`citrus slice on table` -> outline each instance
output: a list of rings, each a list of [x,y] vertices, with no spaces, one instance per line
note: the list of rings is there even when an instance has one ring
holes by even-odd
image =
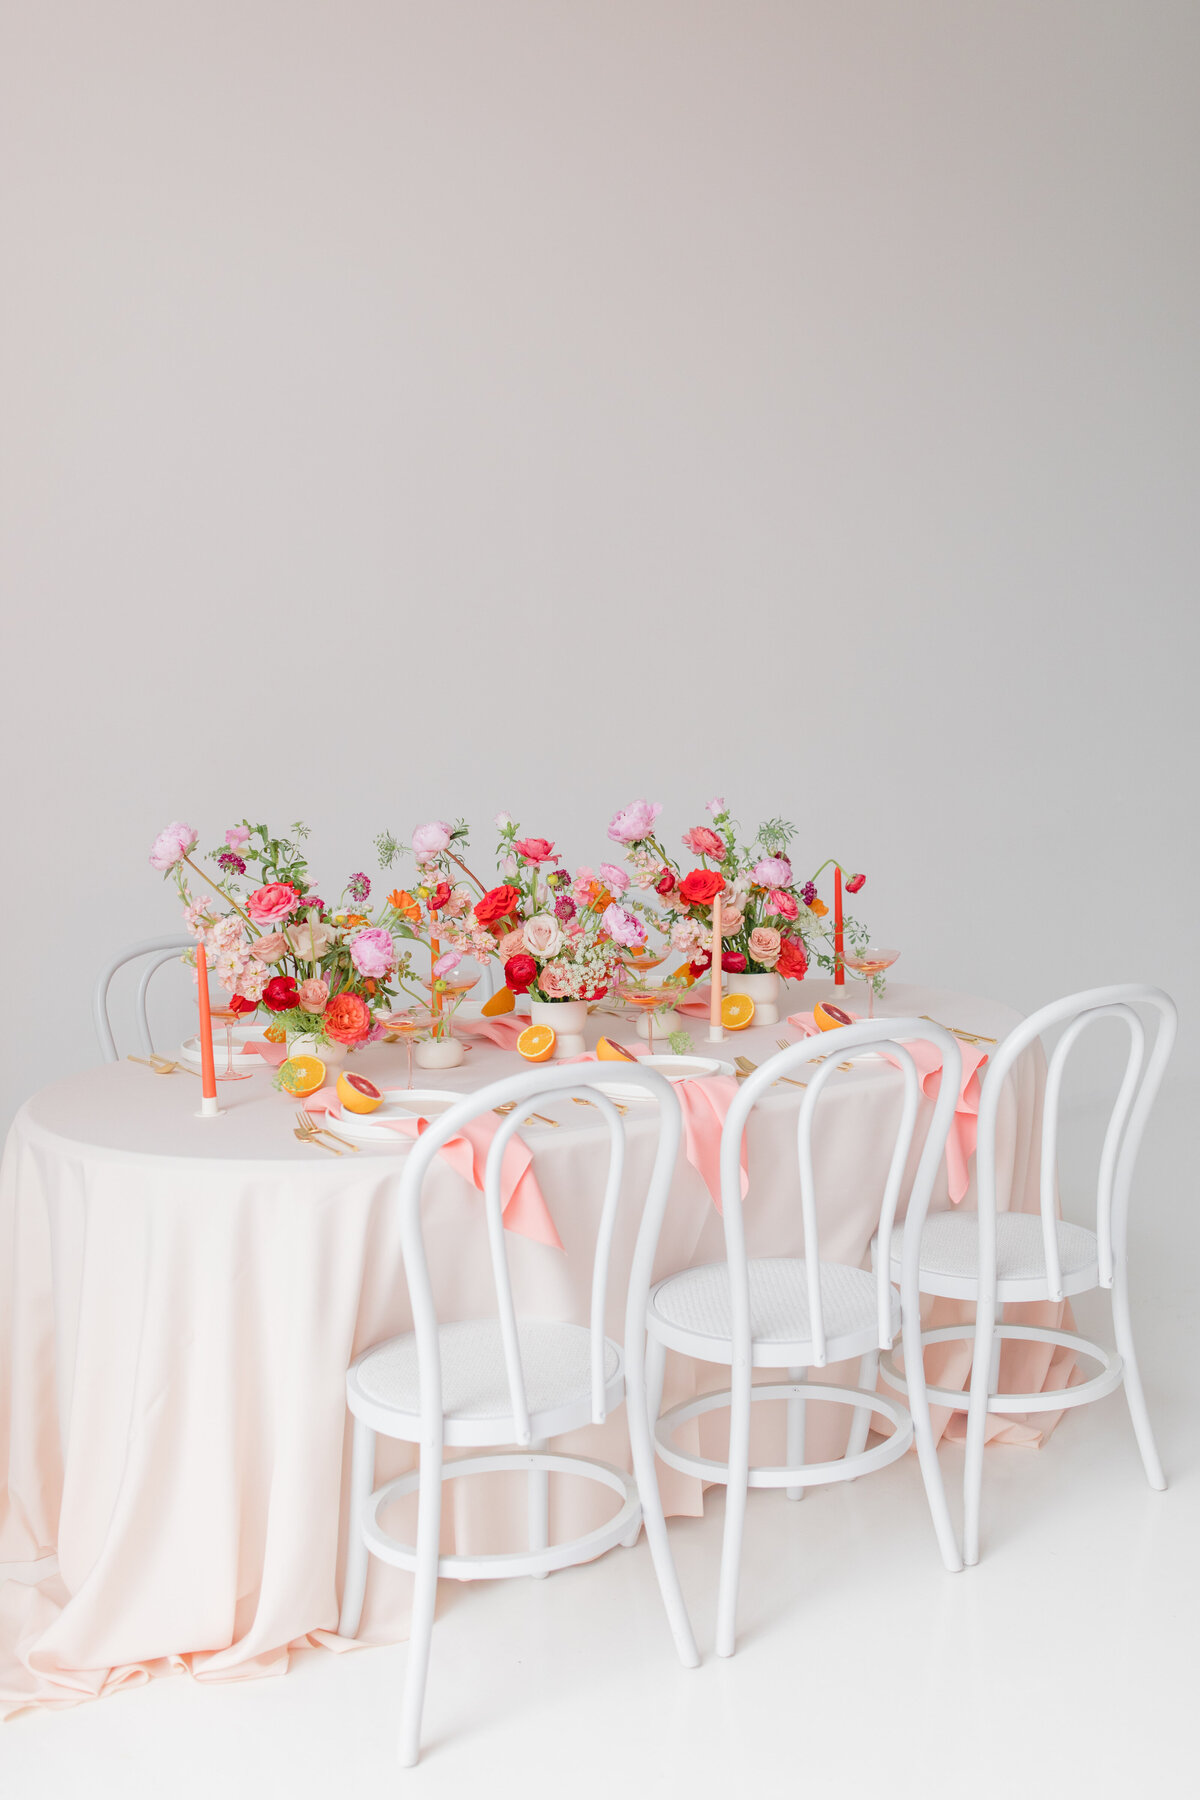
[[[317,1057],[308,1055],[300,1055],[285,1060],[278,1070],[279,1084],[288,1092],[299,1097],[304,1097],[317,1091],[324,1083],[326,1076],[326,1064]]]
[[[821,1031],[835,1030],[854,1023],[852,1016],[839,1006],[827,1001],[817,1003],[813,1010],[814,1022]]]
[[[382,1104],[384,1096],[380,1089],[366,1077],[356,1072],[342,1071],[338,1076],[336,1084],[336,1094],[343,1107],[352,1113],[363,1114],[373,1112]]]
[[[732,993],[724,997],[721,1006],[721,1022],[725,1028],[733,1030],[745,1029],[752,1023],[755,1013],[755,1003],[750,996],[738,993]]]
[[[598,1039],[596,1046],[596,1056],[599,1061],[621,1061],[638,1060],[633,1052],[614,1041],[603,1036]]]
[[[516,1048],[525,1059],[534,1062],[543,1062],[551,1058],[556,1042],[556,1034],[553,1028],[547,1025],[535,1025],[525,1028],[518,1037]]]
[[[272,1023],[264,1029],[264,1037],[271,1042],[277,1044],[286,1042],[286,1031],[284,1027]]]
[[[515,996],[512,989],[505,984],[481,1006],[481,1016],[490,1018],[512,1012],[515,1007]]]

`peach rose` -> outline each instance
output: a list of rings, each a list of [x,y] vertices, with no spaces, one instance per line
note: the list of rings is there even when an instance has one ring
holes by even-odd
[[[298,990],[299,1006],[309,1013],[318,1014],[324,1011],[329,995],[328,983],[319,978],[309,978],[300,984]]]
[[[250,954],[260,962],[269,964],[278,960],[283,956],[287,948],[284,936],[278,932],[272,932],[257,939],[250,947]]]
[[[722,937],[734,937],[741,931],[744,919],[743,909],[730,905],[722,905],[721,922],[721,931]]]
[[[497,943],[497,953],[502,961],[507,961],[512,957],[525,953],[525,949],[523,931],[519,928],[506,933]]]
[[[536,979],[536,985],[549,1000],[571,998],[571,981],[569,971],[561,963],[549,962],[540,971]]]
[[[782,940],[780,932],[772,927],[760,926],[751,931],[748,945],[750,959],[756,963],[773,968],[779,957]]]

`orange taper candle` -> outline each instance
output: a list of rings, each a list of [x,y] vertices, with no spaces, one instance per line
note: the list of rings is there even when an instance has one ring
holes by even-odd
[[[835,985],[845,985],[843,899],[843,879],[841,865],[835,865],[835,902],[834,925],[835,963]]]
[[[712,908],[711,962],[710,975],[710,1014],[709,1041],[717,1041],[724,1038],[721,1012],[722,994],[722,935],[721,931],[722,899],[720,892],[713,897]]]
[[[197,944],[196,961],[198,988],[199,1025],[202,1085],[202,1116],[211,1116],[217,1111],[216,1098],[216,1084],[206,951],[204,943]]]

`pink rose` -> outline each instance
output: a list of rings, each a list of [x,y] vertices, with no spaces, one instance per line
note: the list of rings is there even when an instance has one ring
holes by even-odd
[[[523,931],[519,927],[505,934],[499,941],[497,945],[497,953],[502,961],[506,962],[511,958],[525,953],[525,947]]]
[[[248,843],[251,835],[250,829],[245,826],[236,826],[227,830],[225,834],[225,842],[233,851],[242,851]]]
[[[415,856],[419,862],[429,862],[444,852],[451,844],[452,828],[447,821],[435,821],[417,827],[412,836],[412,848]]]
[[[710,827],[696,826],[683,835],[681,842],[692,854],[722,861],[725,854],[725,846],[723,841]]]
[[[767,905],[772,912],[790,921],[795,920],[798,916],[798,904],[796,900],[791,894],[779,889],[771,889],[767,896]]]
[[[628,876],[623,869],[610,863],[602,862],[599,867],[599,878],[614,896],[620,898],[626,891],[630,885]]]
[[[271,883],[257,890],[249,896],[246,902],[246,909],[255,925],[274,925],[291,916],[301,904],[301,896],[291,883]]]
[[[732,937],[738,935],[742,929],[744,921],[744,915],[742,909],[736,906],[723,904],[721,912],[721,937]]]
[[[607,907],[601,918],[601,927],[617,945],[628,948],[646,942],[646,932],[641,922],[634,914],[614,903]]]
[[[308,978],[300,984],[298,990],[298,1005],[308,1013],[319,1014],[323,1012],[329,997],[329,985],[321,978]]]
[[[523,929],[523,940],[525,951],[539,959],[553,957],[563,946],[564,934],[558,921],[552,915],[542,914],[527,921]]]
[[[651,834],[655,820],[662,809],[660,803],[653,803],[640,799],[615,814],[608,828],[608,838],[614,842],[630,844],[643,840]]]
[[[181,822],[173,822],[156,836],[149,858],[151,866],[163,873],[178,864],[197,842],[198,832],[189,825]]]
[[[267,964],[277,961],[285,954],[288,945],[283,935],[277,931],[260,937],[250,947],[250,954],[262,963]]]
[[[771,857],[762,860],[754,866],[752,873],[753,879],[758,885],[768,888],[786,888],[791,886],[794,878],[791,863],[784,857]]]
[[[390,932],[381,927],[370,927],[359,932],[351,942],[350,949],[351,961],[360,974],[369,978],[383,978],[395,964],[395,949]]]
[[[543,838],[531,837],[514,841],[513,848],[518,855],[535,864],[558,860],[554,852],[554,846],[552,842]]]
[[[780,931],[770,927],[760,926],[752,930],[749,939],[749,956],[752,961],[772,969],[779,958],[782,941]]]
[[[549,1000],[570,998],[572,987],[570,971],[565,965],[552,961],[542,967],[536,979],[536,985]]]

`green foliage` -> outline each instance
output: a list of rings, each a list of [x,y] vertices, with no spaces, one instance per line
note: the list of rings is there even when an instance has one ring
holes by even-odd
[[[679,1029],[670,1034],[668,1040],[673,1054],[680,1055],[687,1055],[693,1051],[694,1045],[691,1033],[683,1029]]]

